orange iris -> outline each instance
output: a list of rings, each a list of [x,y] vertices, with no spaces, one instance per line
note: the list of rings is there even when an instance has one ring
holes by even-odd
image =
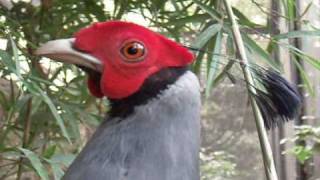
[[[143,60],[145,53],[145,49],[143,44],[139,42],[133,41],[131,42],[129,42],[125,43],[121,49],[121,53],[126,61],[131,62],[135,62]]]

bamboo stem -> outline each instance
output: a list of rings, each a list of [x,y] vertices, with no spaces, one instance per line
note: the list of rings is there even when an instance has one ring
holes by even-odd
[[[262,153],[264,165],[267,180],[278,180],[278,177],[276,171],[271,147],[269,143],[267,133],[264,125],[264,121],[261,113],[256,101],[253,96],[249,96],[253,111],[255,119],[258,134],[260,142],[260,145]],[[248,64],[248,60],[246,54],[245,47],[241,36],[240,31],[230,4],[228,0],[224,0],[225,7],[232,24],[232,29],[238,54],[241,60],[241,65],[244,75],[245,80],[249,83],[246,84],[250,92],[257,93],[253,86],[250,86],[250,84],[255,84],[251,73],[249,69],[246,65]]]

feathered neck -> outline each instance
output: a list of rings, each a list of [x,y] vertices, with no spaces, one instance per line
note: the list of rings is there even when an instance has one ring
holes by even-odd
[[[108,113],[109,117],[119,117],[124,118],[132,114],[135,106],[146,104],[150,100],[157,97],[162,91],[168,88],[168,86],[176,82],[178,78],[184,74],[188,69],[187,67],[171,67],[163,69],[147,78],[140,89],[137,92],[130,96],[122,99],[109,99],[111,108]]]
[[[118,117],[108,117],[99,127],[80,154],[72,164],[64,176],[63,180],[85,180],[89,179],[98,180],[102,179],[107,180],[123,179],[138,180],[161,180],[165,179],[176,180],[199,180],[199,164],[198,159],[200,144],[200,92],[199,83],[196,76],[188,70],[155,97],[149,99],[146,103],[134,107],[133,113],[124,118]]]

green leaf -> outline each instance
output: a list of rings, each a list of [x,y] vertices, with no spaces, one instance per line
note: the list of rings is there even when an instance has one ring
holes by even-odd
[[[203,52],[199,52],[197,55],[196,59],[192,66],[193,73],[194,71],[196,74],[200,74],[201,67],[202,63],[205,53]]]
[[[292,152],[297,158],[300,163],[303,164],[305,163],[305,161],[311,158],[313,154],[311,149],[303,146],[296,146],[291,150],[291,154]]]
[[[281,34],[280,34],[273,36],[273,38],[278,40],[281,39],[298,38],[311,37],[315,37],[313,36],[319,37],[320,35],[320,30],[314,31],[305,31],[301,30],[303,31],[293,31]]]
[[[2,50],[0,50],[0,58],[2,63],[7,67],[9,71],[14,72],[16,72],[15,64],[12,59],[12,58],[6,51]]]
[[[223,81],[225,77],[229,77],[233,84],[232,78],[229,74],[230,69],[232,68],[235,62],[236,61],[231,60],[230,59],[224,68],[223,68],[221,72],[217,75],[212,84],[212,88],[216,87],[219,83]],[[227,54],[230,55],[230,56],[235,54],[235,51],[233,42],[233,38],[232,36],[228,36],[227,41]]]
[[[312,57],[304,53],[303,54],[299,53],[296,53],[297,57],[298,56],[303,60],[304,60],[315,68],[319,70],[320,70],[320,62],[319,60]]]
[[[213,54],[212,59],[209,64],[208,78],[207,82],[206,91],[206,96],[208,97],[212,88],[212,87],[216,73],[220,60],[221,57],[216,54],[221,54],[222,44],[222,34],[223,33],[219,32],[216,37],[215,43],[214,46]]]
[[[43,101],[41,98],[34,98],[32,101],[32,110],[31,114],[34,114],[39,111],[39,107],[40,109]]]
[[[315,93],[314,89],[311,84],[311,82],[310,82],[308,77],[303,68],[297,61],[295,58],[293,61],[298,69],[303,82],[306,86],[308,92],[313,96],[315,95]]]
[[[188,23],[196,23],[203,22],[210,18],[210,15],[206,14],[196,14],[194,15],[185,17],[177,19],[172,20],[166,23],[162,24],[162,26],[172,26],[170,25],[178,26],[182,26]]]
[[[212,84],[212,88],[216,87],[227,75],[230,78],[229,73],[229,71],[233,66],[235,62],[236,61],[229,61],[228,63],[218,75],[217,75]],[[229,79],[233,82],[231,83],[235,83],[232,81],[232,79]]]
[[[57,155],[53,155],[50,159],[45,159],[45,161],[46,161],[50,164],[54,178],[55,180],[59,180],[63,177],[64,173],[61,167],[65,166],[66,167],[70,166],[71,162],[73,161],[75,157],[74,155],[70,155],[56,154]]]
[[[51,162],[63,164],[63,165],[68,167],[68,165],[69,167],[74,160],[75,158],[75,155],[71,154],[63,155],[65,154],[57,154],[53,156],[52,157],[50,160]]]
[[[21,148],[17,148],[21,151],[22,151],[25,156],[30,160],[32,167],[36,170],[37,174],[41,177],[41,179],[45,180],[49,180],[48,172],[46,170],[41,162],[41,161],[37,155],[33,152],[27,149]]]
[[[303,60],[304,60],[314,67],[314,68],[318,68],[316,69],[320,70],[320,60],[315,58],[311,56],[310,56],[301,50],[289,44],[286,44],[283,43],[279,44],[280,46],[288,48],[290,52],[298,56]]]
[[[201,49],[199,48],[201,48],[215,35],[220,31],[221,31],[222,25],[220,24],[214,24],[210,26],[201,33],[196,39],[197,39],[195,43],[194,42],[193,47]]]
[[[296,1],[294,0],[286,0],[287,8],[287,15],[290,21],[291,19],[291,21],[295,20],[296,16]]]
[[[36,96],[39,96],[40,94],[41,99],[47,104],[52,114],[56,120],[58,125],[60,128],[62,132],[62,135],[67,139],[70,144],[71,142],[70,137],[67,131],[63,121],[54,104],[48,95],[44,93],[44,91],[36,84],[31,82],[23,81],[24,84],[30,92]]]
[[[219,21],[217,22],[221,22],[221,17],[220,13],[215,10],[211,7],[205,4],[198,0],[191,0],[196,4],[203,10],[210,15],[213,19],[214,20]]]
[[[253,40],[247,35],[244,33],[242,33],[243,40],[246,47],[250,50],[254,52],[255,52],[255,54],[259,55],[260,58],[265,62],[275,69],[279,71],[280,70],[278,65],[275,61],[275,60],[271,58],[269,54],[263,49]]]
[[[65,113],[63,115],[64,119],[68,119],[68,122],[66,122],[69,126],[69,132],[70,136],[74,139],[81,139],[81,137],[79,129],[79,119],[76,115],[76,113],[74,113],[74,109],[71,107],[67,106],[62,103],[58,104],[61,105],[62,109],[64,109]]]
[[[63,136],[67,139],[70,144],[71,142],[68,132],[67,133],[66,128],[62,119],[57,110],[55,106],[49,97],[38,87],[36,88],[39,88],[38,91],[41,96],[43,100],[48,106],[52,113],[52,114],[55,118],[62,132]]]
[[[54,163],[50,163],[53,173],[54,177],[55,180],[61,180],[64,174],[64,171],[61,169],[60,164]]]
[[[53,146],[48,147],[44,153],[43,152],[43,157],[46,158],[51,158],[54,154],[56,150],[57,145],[56,147],[56,145],[51,145]]]
[[[262,26],[251,21],[240,11],[236,8],[232,8],[232,9],[234,13],[236,17],[237,15],[238,21],[239,24],[254,28],[258,26]]]
[[[226,54],[229,56],[234,56],[235,54],[234,40],[232,35],[229,33],[228,34],[226,46],[227,50],[226,48]]]
[[[22,79],[21,73],[20,70],[21,68],[18,54],[18,50],[15,43],[10,35],[10,40],[13,52],[13,59],[15,63],[15,74],[20,78],[18,79]]]

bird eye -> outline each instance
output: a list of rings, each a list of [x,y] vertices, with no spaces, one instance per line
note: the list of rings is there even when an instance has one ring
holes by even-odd
[[[134,42],[129,42],[125,43],[121,49],[121,53],[123,57],[124,57],[126,61],[131,62],[136,62],[142,60],[143,60],[145,53],[145,49],[143,44],[139,42],[133,41]]]

